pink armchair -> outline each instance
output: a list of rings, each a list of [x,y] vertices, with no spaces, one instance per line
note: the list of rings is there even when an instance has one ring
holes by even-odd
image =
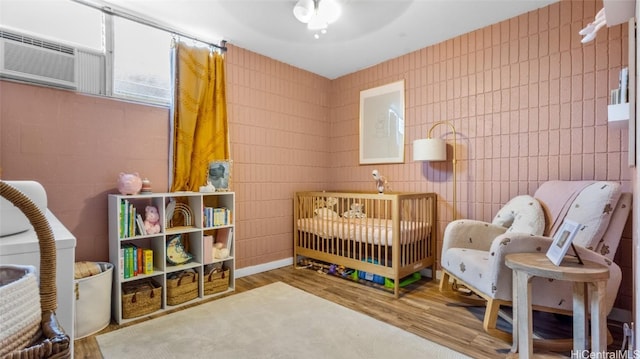
[[[550,181],[542,184],[533,196],[519,196],[513,199],[502,208],[491,223],[464,219],[451,222],[445,229],[441,258],[442,274],[439,291],[450,292],[456,285],[462,285],[486,301],[486,308],[483,326],[487,333],[511,341],[511,334],[499,330],[496,326],[500,306],[511,306],[512,296],[512,272],[504,263],[505,254],[517,252],[546,252],[550,245],[554,234],[565,219],[571,219],[583,225],[573,241],[581,258],[607,265],[610,271],[610,278],[607,283],[606,309],[608,314],[612,309],[621,281],[621,269],[613,261],[631,206],[631,193],[622,193],[620,184],[615,182],[593,181]],[[532,306],[535,310],[571,315],[572,311],[572,283],[534,277],[533,282]]]

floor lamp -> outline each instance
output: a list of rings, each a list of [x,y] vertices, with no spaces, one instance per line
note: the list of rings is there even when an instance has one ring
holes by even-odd
[[[456,153],[456,130],[452,123],[448,121],[438,121],[432,125],[428,132],[427,138],[415,140],[413,143],[413,161],[447,161],[446,143],[444,140],[432,137],[432,131],[440,125],[446,125],[450,127],[453,133],[454,138],[453,149],[453,160],[452,158],[453,167],[453,220],[456,220],[456,210],[457,206],[456,195],[457,190],[456,171],[456,164],[457,160]]]

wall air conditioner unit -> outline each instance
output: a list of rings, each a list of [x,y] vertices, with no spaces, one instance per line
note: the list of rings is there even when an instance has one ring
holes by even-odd
[[[39,39],[35,37],[21,34],[11,31],[0,29],[0,77],[10,78],[25,81],[71,89],[77,89],[76,62],[77,50],[73,47],[47,40]]]

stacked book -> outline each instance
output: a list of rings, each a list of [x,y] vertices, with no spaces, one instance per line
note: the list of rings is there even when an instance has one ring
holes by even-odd
[[[231,211],[228,209],[223,207],[221,208],[205,207],[203,214],[203,226],[206,228],[211,227],[222,226],[231,224]]]
[[[610,99],[610,104],[613,105],[617,104],[628,103],[628,89],[629,75],[629,71],[628,67],[624,67],[626,68],[622,68],[619,74],[619,87],[615,89],[611,90]]]
[[[153,250],[145,248],[140,248],[133,244],[125,244],[120,248],[121,253],[119,266],[123,279],[131,278],[140,275],[148,275],[153,273]]]
[[[119,220],[120,238],[128,238],[133,237],[137,235],[146,235],[144,221],[141,215],[137,211],[134,205],[127,200],[120,200],[120,215]]]

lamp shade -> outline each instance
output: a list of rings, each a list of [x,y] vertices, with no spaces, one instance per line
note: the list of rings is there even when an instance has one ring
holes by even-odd
[[[426,139],[421,139],[413,141],[413,161],[443,161],[447,160],[446,143],[444,140],[435,138],[430,138]]]

